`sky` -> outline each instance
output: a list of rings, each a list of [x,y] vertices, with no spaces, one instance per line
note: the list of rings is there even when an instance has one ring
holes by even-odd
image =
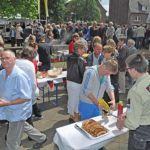
[[[101,3],[104,8],[108,11],[109,11],[109,0],[101,0]],[[108,13],[107,12],[107,14],[108,14]]]

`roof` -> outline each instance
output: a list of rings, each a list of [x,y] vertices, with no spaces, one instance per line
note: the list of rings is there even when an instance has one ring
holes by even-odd
[[[103,12],[104,10],[105,14],[107,11],[103,6],[101,3],[101,0],[98,0],[99,5],[101,8]]]
[[[129,0],[129,8],[131,12],[136,12],[134,13],[138,12],[136,13],[141,12],[143,11],[144,12],[148,12],[149,14],[150,10],[150,0]]]

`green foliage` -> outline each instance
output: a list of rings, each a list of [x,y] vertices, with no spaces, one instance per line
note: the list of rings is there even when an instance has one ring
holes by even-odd
[[[16,18],[14,17],[18,14],[21,14],[21,17],[33,19],[37,18],[38,12],[38,5],[37,7],[38,3],[37,0],[1,0],[0,3],[0,15],[3,19],[3,17],[12,18]]]
[[[76,20],[91,21],[95,20],[99,21],[100,19],[100,13],[99,9],[97,5],[97,0],[71,0],[65,7],[65,2],[68,0],[48,0],[48,7],[49,15],[48,20],[50,20],[52,22],[58,22],[56,23],[63,22],[68,16],[71,17],[74,21]],[[15,18],[15,17],[17,14],[21,14],[21,17],[25,18],[36,19],[38,18],[38,0],[0,0],[0,17]],[[41,0],[41,19],[45,19],[44,0]]]
[[[67,8],[66,16],[70,16],[68,15],[73,14],[75,15],[75,19],[74,19],[73,18],[73,15],[72,18],[73,20],[79,20],[86,21],[91,21],[95,20],[99,21],[101,16],[100,13],[100,11],[97,4],[97,0],[72,0],[68,3]]]
[[[49,19],[53,22],[58,22],[56,23],[60,22],[63,22],[64,18],[65,10],[65,1],[67,0],[48,0],[49,15]]]

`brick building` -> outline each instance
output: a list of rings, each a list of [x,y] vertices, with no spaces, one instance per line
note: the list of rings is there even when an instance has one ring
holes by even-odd
[[[110,20],[118,24],[132,24],[137,25],[142,24],[146,24],[146,21],[148,17],[148,15],[150,11],[150,0],[110,0],[109,14]]]

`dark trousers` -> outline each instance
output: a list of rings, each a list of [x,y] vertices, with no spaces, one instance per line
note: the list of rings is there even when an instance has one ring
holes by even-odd
[[[11,46],[14,47],[16,42],[16,41],[15,37],[11,37]]]
[[[35,105],[34,103],[32,107],[33,111],[33,114],[38,117],[39,117],[43,116],[41,115],[41,111],[38,106],[36,102]]]
[[[136,47],[137,49],[141,49],[143,47],[142,43],[143,45],[143,41],[144,37],[137,37],[136,40]]]
[[[150,150],[150,125],[145,126],[147,125],[143,126],[138,127],[136,130],[130,130],[129,133],[128,146],[128,150]]]
[[[50,68],[50,64],[46,65],[43,65],[39,66],[39,71],[46,71],[50,70],[51,66]]]
[[[24,39],[19,39],[15,40],[17,41],[17,46],[22,46],[23,40]]]

